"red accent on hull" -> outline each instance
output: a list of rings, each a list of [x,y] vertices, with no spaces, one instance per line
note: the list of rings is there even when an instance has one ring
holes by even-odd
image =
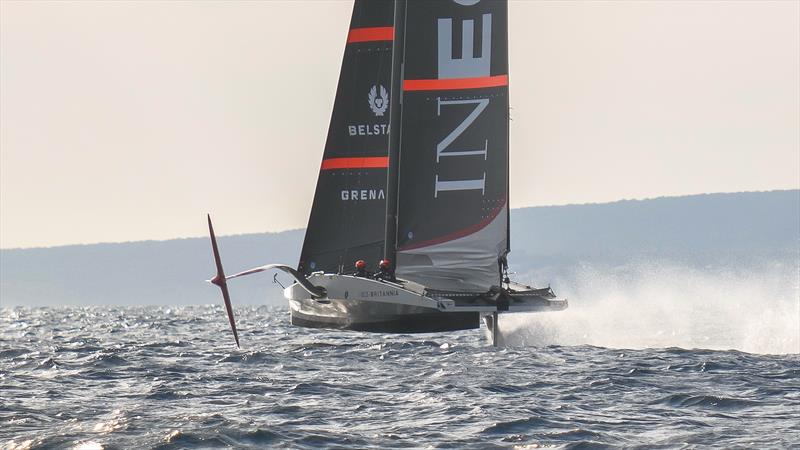
[[[388,168],[389,157],[354,157],[352,158],[336,158],[326,159],[322,161],[321,170],[344,169],[379,168]]]
[[[508,86],[508,75],[497,75],[495,76],[468,78],[440,79],[431,79],[403,80],[403,91],[422,91],[453,90],[472,89]]]
[[[369,28],[355,28],[350,30],[347,39],[347,43],[382,41],[392,41],[394,36],[394,27],[371,27]]]
[[[489,216],[467,228],[450,233],[446,235],[425,241],[415,243],[399,248],[398,251],[404,251],[427,247],[439,244],[461,238],[477,232],[481,230],[490,224],[506,206],[506,202],[505,202],[493,210]]]

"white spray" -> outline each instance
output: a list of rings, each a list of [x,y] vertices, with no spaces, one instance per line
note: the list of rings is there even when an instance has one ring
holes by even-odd
[[[500,321],[504,345],[591,345],[615,348],[642,348],[673,347],[727,350],[732,349],[753,353],[777,354],[800,353],[800,262],[793,258],[784,262],[774,262],[744,269],[691,268],[667,263],[654,263],[614,268],[583,266],[559,281],[559,294],[570,299],[570,309],[560,312],[502,316]]]

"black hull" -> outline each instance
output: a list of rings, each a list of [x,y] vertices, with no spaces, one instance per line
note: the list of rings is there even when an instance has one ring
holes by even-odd
[[[363,322],[356,322],[343,318],[308,315],[292,311],[291,320],[292,325],[310,328],[323,328],[381,333],[423,333],[442,332],[475,329],[480,327],[480,315],[476,312],[466,312],[419,314],[386,317],[375,321]]]

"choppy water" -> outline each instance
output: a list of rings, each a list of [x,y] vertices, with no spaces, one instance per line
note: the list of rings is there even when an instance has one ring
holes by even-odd
[[[800,444],[800,357],[796,355],[759,355],[736,351],[692,350],[676,348],[625,350],[584,345],[489,347],[482,331],[421,335],[388,335],[310,330],[289,326],[285,308],[237,308],[244,348],[235,350],[222,307],[168,307],[20,308],[0,310],[0,443],[5,448],[185,448],[210,447],[383,448],[420,447],[442,448],[633,447],[649,448],[702,447],[786,448]]]

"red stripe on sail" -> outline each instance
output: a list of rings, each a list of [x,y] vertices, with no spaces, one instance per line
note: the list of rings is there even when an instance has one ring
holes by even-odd
[[[355,28],[350,30],[347,39],[347,43],[349,43],[379,41],[392,41],[394,36],[394,27],[371,27],[367,28]]]
[[[435,79],[404,80],[403,87],[403,91],[423,91],[446,90],[454,90],[484,88],[506,86],[508,85],[508,75],[498,75],[494,76],[469,78]]]
[[[322,161],[321,170],[344,169],[377,168],[388,168],[389,157],[352,157],[350,158],[335,158],[325,159]]]
[[[398,251],[406,251],[439,244],[461,238],[477,232],[483,229],[491,223],[506,206],[506,202],[503,202],[503,204],[497,207],[485,218],[469,227],[432,239],[425,241],[413,243],[398,248]]]

